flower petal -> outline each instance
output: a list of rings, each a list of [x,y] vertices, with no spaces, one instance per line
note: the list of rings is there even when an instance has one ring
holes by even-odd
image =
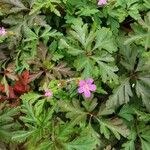
[[[107,0],[99,0],[98,3],[98,5],[103,5],[107,4]]]
[[[89,84],[89,90],[91,91],[95,91],[96,89],[96,85],[95,84],[91,84],[90,86]]]
[[[87,83],[83,80],[80,80],[79,82],[79,86],[83,86]]]
[[[45,92],[44,96],[47,97],[52,97],[53,95],[52,91],[50,90],[45,90]]]
[[[6,31],[4,27],[0,27],[0,36],[2,36],[6,34]]]
[[[90,78],[86,80],[87,85],[88,84],[91,84],[95,81],[91,78]]]
[[[78,89],[78,93],[83,93],[84,92],[84,88],[83,87],[79,87]]]
[[[91,95],[90,91],[89,90],[85,90],[84,93],[85,97],[89,98]]]

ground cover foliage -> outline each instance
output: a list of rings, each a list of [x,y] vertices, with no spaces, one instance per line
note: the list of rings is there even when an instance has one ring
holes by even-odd
[[[150,150],[150,10],[150,0],[102,0],[98,1],[94,0],[0,0],[0,101],[0,149],[18,150],[123,150]]]

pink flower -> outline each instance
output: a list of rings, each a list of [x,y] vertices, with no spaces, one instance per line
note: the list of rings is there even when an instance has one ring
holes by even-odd
[[[107,0],[99,0],[98,3],[98,5],[101,5],[99,6],[107,4]]]
[[[44,96],[47,97],[52,97],[53,94],[51,90],[45,90],[45,92]]]
[[[0,27],[0,36],[2,36],[6,34],[7,33],[4,27]]]
[[[95,91],[96,90],[96,86],[97,85],[93,84],[94,80],[90,78],[91,79],[84,80],[80,80],[79,84],[78,93],[82,93],[86,96],[84,97],[88,97],[87,98],[91,96],[91,91]]]

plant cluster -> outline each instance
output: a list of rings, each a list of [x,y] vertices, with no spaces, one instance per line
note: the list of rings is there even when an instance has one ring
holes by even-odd
[[[4,149],[15,150],[19,149],[28,150],[136,150],[150,150],[150,44],[150,0],[0,0],[0,104],[0,149]]]

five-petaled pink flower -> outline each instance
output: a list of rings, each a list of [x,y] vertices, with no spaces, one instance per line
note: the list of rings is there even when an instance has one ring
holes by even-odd
[[[6,34],[7,33],[4,27],[0,27],[0,36],[2,36]]]
[[[98,3],[98,5],[101,5],[99,6],[107,4],[107,0],[99,0]]]
[[[52,97],[53,95],[52,91],[50,90],[45,90],[45,92],[44,96],[47,97]]]
[[[78,93],[83,93],[86,98],[87,96],[87,98],[91,96],[91,91],[95,91],[96,90],[96,86],[97,85],[93,84],[94,80],[90,78],[91,79],[84,80],[80,80],[79,83]]]

